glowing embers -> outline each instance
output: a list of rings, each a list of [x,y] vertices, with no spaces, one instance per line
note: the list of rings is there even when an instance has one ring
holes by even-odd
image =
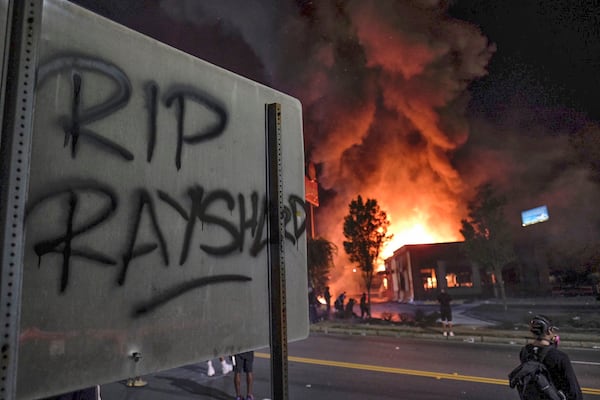
[[[459,266],[448,266],[446,273],[446,282],[448,288],[457,287],[473,287],[473,270],[471,266],[465,265]]]
[[[420,269],[420,274],[422,283],[425,290],[431,290],[437,288],[437,283],[436,272],[434,268],[424,268]]]

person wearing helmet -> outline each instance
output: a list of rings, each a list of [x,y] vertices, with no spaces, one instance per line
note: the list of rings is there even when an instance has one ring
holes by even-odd
[[[521,362],[531,359],[532,355],[544,351],[545,355],[543,359],[543,363],[546,367],[556,388],[561,391],[565,395],[567,400],[579,400],[583,399],[581,389],[569,358],[567,354],[557,348],[559,343],[558,328],[553,325],[551,320],[545,316],[541,315],[537,315],[529,322],[530,332],[536,337],[533,342],[524,346],[520,352],[520,358]],[[544,400],[546,397],[537,397],[527,400]]]

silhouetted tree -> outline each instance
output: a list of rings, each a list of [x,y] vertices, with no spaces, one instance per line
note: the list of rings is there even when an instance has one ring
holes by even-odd
[[[329,270],[334,266],[333,260],[334,256],[338,251],[336,245],[321,237],[316,238],[309,238],[307,241],[307,257],[308,279],[316,293],[323,294],[326,286],[327,286]]]
[[[390,224],[385,211],[381,210],[376,200],[372,199],[367,199],[364,203],[360,194],[357,199],[351,201],[349,205],[349,213],[344,219],[344,225],[343,227],[344,235],[347,240],[343,242],[344,249],[349,256],[350,261],[357,263],[362,271],[366,286],[368,307],[370,308],[370,295],[375,263],[378,259],[381,248],[392,236],[387,234],[387,230]]]
[[[477,188],[476,196],[468,205],[468,219],[461,221],[462,227],[460,231],[465,239],[466,252],[469,259],[484,267],[493,274],[494,281],[499,288],[505,310],[507,309],[505,289],[502,273],[503,268],[508,264],[516,259],[510,228],[504,216],[505,197],[496,193],[491,183],[485,183]]]

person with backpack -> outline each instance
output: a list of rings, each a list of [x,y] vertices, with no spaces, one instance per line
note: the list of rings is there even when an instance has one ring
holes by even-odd
[[[340,294],[337,298],[334,303],[334,306],[337,311],[339,315],[343,317],[344,311],[344,305],[346,293],[344,290],[344,292]]]
[[[558,328],[553,325],[550,319],[542,315],[537,315],[530,322],[530,331],[535,337],[534,341],[524,346],[520,352],[520,358],[521,364],[509,374],[509,382],[511,387],[517,387],[521,400],[582,400],[582,392],[568,355],[557,348],[559,343]]]

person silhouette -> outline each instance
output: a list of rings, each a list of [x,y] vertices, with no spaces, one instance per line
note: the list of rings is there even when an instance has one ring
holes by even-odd
[[[330,313],[331,303],[331,295],[329,286],[328,285],[325,289],[324,296],[326,303],[326,307],[327,315],[328,317]]]
[[[360,299],[361,318],[362,320],[365,316],[369,318],[371,317],[369,307],[368,308],[366,293],[363,292]]]
[[[452,314],[451,305],[452,297],[448,294],[444,288],[442,288],[437,298],[440,305],[440,316],[443,326],[443,336],[454,336],[452,329]]]

